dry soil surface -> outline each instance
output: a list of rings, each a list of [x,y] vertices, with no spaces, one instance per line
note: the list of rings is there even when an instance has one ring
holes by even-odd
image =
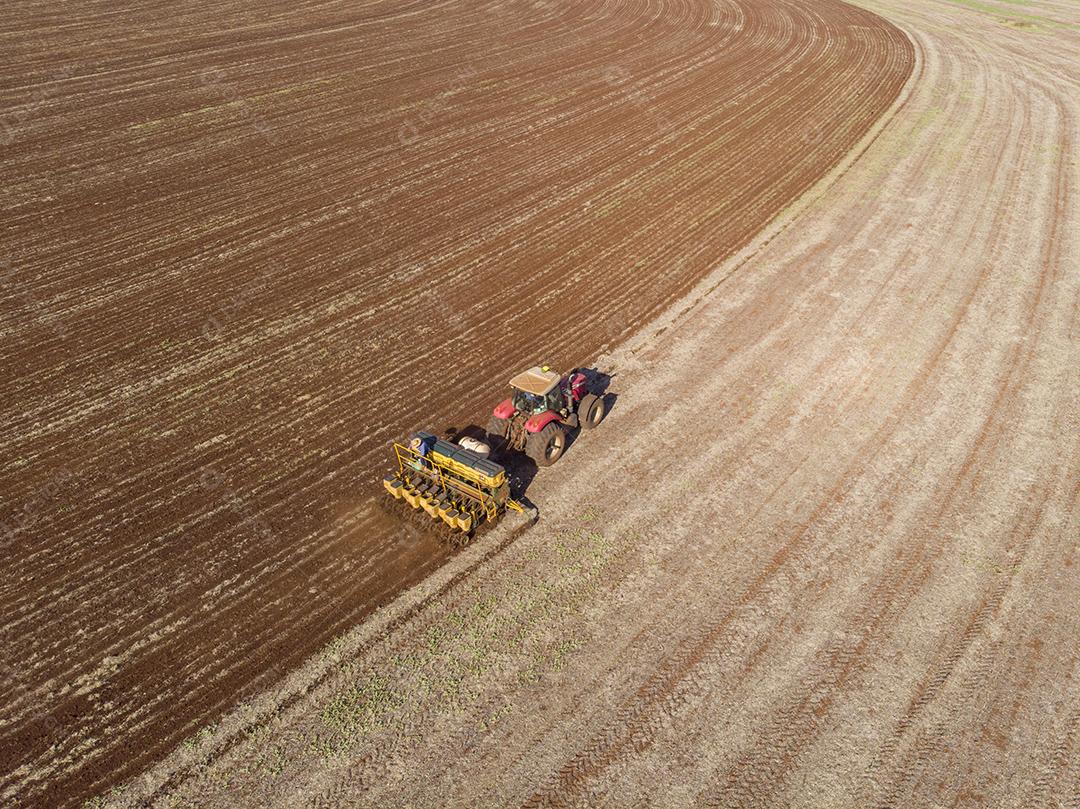
[[[843,157],[893,101],[913,69],[915,49],[900,31],[866,11],[831,0],[499,2],[347,0],[116,3],[16,0],[0,16],[0,146],[2,157],[0,500],[5,577],[0,584],[0,804],[72,804],[138,772],[245,698],[262,690],[446,558],[446,551],[381,519],[372,504],[390,440],[415,427],[440,428],[482,418],[512,372],[543,359],[563,367],[592,359],[682,296]],[[645,464],[627,429],[647,388],[641,386],[593,447],[613,463],[623,436],[626,457]],[[552,528],[563,521],[553,496],[543,489]],[[556,477],[574,481],[584,450]],[[645,475],[633,490],[646,499],[657,481]],[[685,398],[680,385],[661,394],[658,405]]]
[[[874,1],[872,8],[902,28],[917,46],[917,71],[898,104],[834,174],[649,329],[606,358],[619,397],[608,419],[529,489],[543,515],[523,536],[490,535],[266,692],[129,785],[119,802],[149,797],[163,805],[233,806],[237,801],[284,806],[986,806],[1073,807],[1080,805],[1080,558],[1080,164],[1080,36],[1075,5]]]

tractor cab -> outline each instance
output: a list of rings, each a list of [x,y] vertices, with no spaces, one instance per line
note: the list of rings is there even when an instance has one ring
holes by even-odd
[[[535,367],[513,377],[510,382],[513,393],[511,400],[514,410],[527,416],[532,416],[550,411],[558,412],[566,409],[565,398],[559,384],[560,376],[546,368]]]

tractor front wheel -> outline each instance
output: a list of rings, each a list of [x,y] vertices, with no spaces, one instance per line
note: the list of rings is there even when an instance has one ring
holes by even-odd
[[[605,406],[603,397],[590,393],[582,398],[578,406],[579,423],[582,429],[591,429],[597,426],[605,416]]]
[[[526,444],[526,453],[539,467],[545,467],[554,464],[562,455],[566,445],[566,433],[560,424],[556,422],[551,422],[538,432],[529,435]]]

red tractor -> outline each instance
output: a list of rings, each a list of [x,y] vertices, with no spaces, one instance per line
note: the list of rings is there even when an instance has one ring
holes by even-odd
[[[497,443],[503,442],[505,448],[524,452],[539,466],[551,466],[563,455],[567,442],[567,429],[591,429],[599,424],[605,413],[604,398],[590,390],[589,377],[579,369],[562,377],[545,366],[532,368],[514,377],[510,382],[513,395],[495,407],[487,429]]]

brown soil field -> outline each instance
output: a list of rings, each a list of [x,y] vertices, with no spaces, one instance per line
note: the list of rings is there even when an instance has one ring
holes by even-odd
[[[607,419],[529,487],[543,514],[538,525],[518,537],[494,531],[321,651],[277,685],[229,714],[112,796],[116,804],[331,806],[1077,807],[1080,803],[1080,559],[1080,162],[1080,12],[1074,4],[873,0],[868,7],[901,28],[917,48],[915,73],[894,106],[829,175],[658,319],[602,359],[620,397]]]
[[[379,515],[374,500],[389,441],[420,425],[435,429],[482,418],[512,372],[540,360],[568,368],[618,345],[690,290],[840,161],[898,96],[916,62],[911,40],[878,16],[833,0],[647,2],[642,0],[451,2],[153,3],[127,8],[80,0],[62,8],[22,0],[7,5],[0,21],[0,140],[4,219],[0,256],[1,356],[5,386],[0,423],[0,509],[6,575],[1,583],[0,802],[22,806],[75,804],[139,772],[293,669],[449,558],[444,548]],[[652,485],[641,457],[613,440],[639,413],[626,383],[597,467],[637,471],[639,487]],[[537,488],[571,485],[587,453]],[[513,552],[519,555],[566,520],[553,497],[548,528]],[[678,411],[687,379],[656,402]]]

